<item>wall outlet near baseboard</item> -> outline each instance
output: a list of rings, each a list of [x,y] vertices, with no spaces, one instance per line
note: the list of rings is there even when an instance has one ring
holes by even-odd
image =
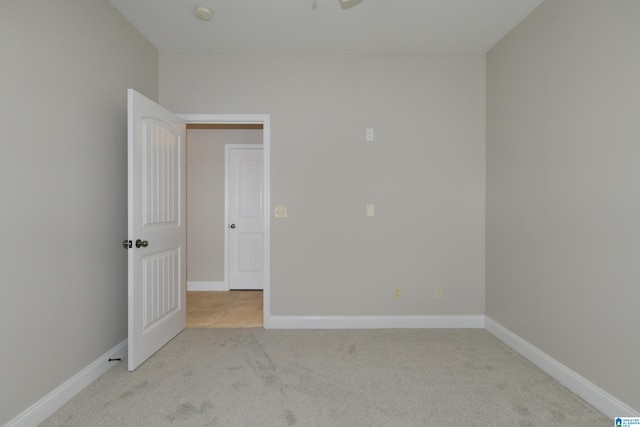
[[[442,299],[443,297],[442,291],[442,287],[438,286],[434,288],[434,292],[433,297],[435,299]]]
[[[395,299],[399,299],[401,296],[401,288],[395,288],[393,294],[393,298]]]

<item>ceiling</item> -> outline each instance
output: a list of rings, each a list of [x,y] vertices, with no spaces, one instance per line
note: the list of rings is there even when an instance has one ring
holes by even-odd
[[[358,52],[385,53],[484,53],[488,50],[540,4],[543,0],[363,0],[351,8],[343,9],[337,0],[109,0],[160,52],[169,50],[254,53],[258,52],[309,53]],[[213,19],[207,22],[197,19],[194,14],[195,6],[208,6],[213,12]]]

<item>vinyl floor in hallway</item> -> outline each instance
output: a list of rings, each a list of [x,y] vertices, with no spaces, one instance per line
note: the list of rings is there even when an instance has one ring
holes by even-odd
[[[187,296],[187,327],[192,328],[263,328],[263,291],[188,291]]]

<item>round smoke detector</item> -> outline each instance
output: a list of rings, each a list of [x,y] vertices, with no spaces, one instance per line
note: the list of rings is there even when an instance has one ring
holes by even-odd
[[[201,20],[205,21],[209,21],[212,19],[213,15],[212,11],[207,7],[203,6],[200,6],[196,7],[194,12],[196,17]]]

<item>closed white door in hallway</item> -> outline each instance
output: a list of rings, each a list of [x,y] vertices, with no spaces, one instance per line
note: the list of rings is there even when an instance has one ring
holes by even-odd
[[[263,176],[263,149],[261,145],[226,145],[227,187],[227,203],[229,288],[233,290],[248,289],[263,289],[264,216],[265,212]]]

